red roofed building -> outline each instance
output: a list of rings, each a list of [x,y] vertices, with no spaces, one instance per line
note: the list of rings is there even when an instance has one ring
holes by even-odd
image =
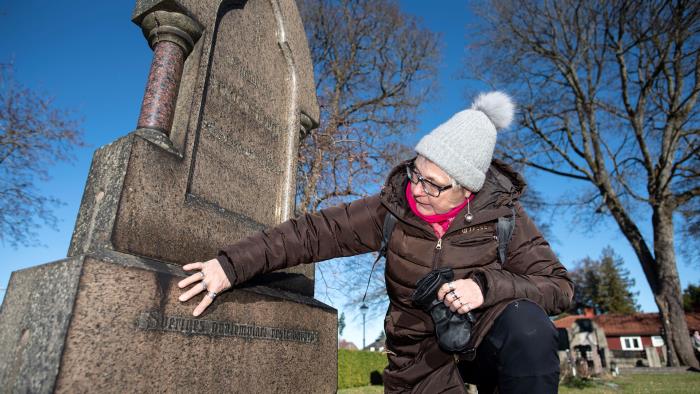
[[[655,348],[658,355],[660,365],[666,365],[666,350],[662,334],[662,327],[658,313],[638,313],[625,315],[617,314],[609,314],[594,316],[593,320],[604,330],[608,346],[611,350],[615,359],[636,359],[640,360],[647,359],[650,364],[657,364],[646,353],[646,348]],[[690,333],[696,330],[700,330],[700,313],[686,313],[686,319]],[[636,365],[645,365],[644,361],[640,364],[637,361]]]
[[[584,315],[576,315],[568,316],[552,321],[558,329],[567,329],[571,353],[577,360],[582,358],[596,361],[591,364],[592,370],[597,370],[597,361],[582,351],[586,345],[591,346],[591,350],[598,349],[602,367],[610,367],[609,362],[614,363],[619,367],[632,367],[637,366],[658,367],[666,365],[666,349],[662,333],[662,327],[658,313],[615,314],[593,315],[591,310]],[[700,331],[700,313],[686,313],[689,335],[696,330]]]
[[[341,339],[338,344],[338,348],[340,349],[353,350],[358,350],[358,348],[354,343],[344,340],[346,339]]]

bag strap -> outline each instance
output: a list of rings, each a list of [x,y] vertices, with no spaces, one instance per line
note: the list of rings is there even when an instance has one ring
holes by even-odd
[[[386,256],[389,240],[396,224],[398,220],[396,216],[388,210],[384,220],[383,231],[381,244],[378,255],[373,264],[368,279],[367,285],[362,299],[362,303],[364,304],[373,272],[378,262],[381,258]]]
[[[383,227],[383,233],[380,250],[379,251],[379,256],[385,257],[388,249],[388,243],[394,228],[398,220],[396,216],[392,212],[387,212],[387,216],[386,214]]]
[[[515,208],[516,207],[512,206],[512,216],[508,217],[499,217],[497,225],[497,233],[499,245],[498,246],[498,256],[502,267],[506,264],[507,258],[507,251],[508,245],[512,237],[515,225]]]

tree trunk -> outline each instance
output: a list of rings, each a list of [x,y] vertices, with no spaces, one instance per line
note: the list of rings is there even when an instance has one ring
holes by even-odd
[[[297,209],[299,214],[304,214],[308,212],[312,200],[316,195],[318,184],[320,178],[323,165],[322,163],[323,159],[323,150],[319,145],[319,138],[316,134],[309,137],[315,139],[314,147],[316,148],[313,153],[313,157],[310,165],[311,169],[311,173],[309,174],[307,182],[304,186],[300,203]]]
[[[621,230],[632,246],[639,259],[658,308],[667,350],[668,365],[672,366],[685,365],[698,367],[698,362],[694,355],[682,305],[681,288],[675,260],[674,237],[674,228],[672,218],[672,209],[669,202],[665,202],[653,208],[652,222],[654,235],[654,253],[652,254],[635,223],[625,212],[616,196],[613,192],[608,192],[606,203]]]
[[[667,348],[667,362],[669,366],[685,365],[698,368],[699,364],[694,354],[691,343],[682,303],[681,287],[675,259],[674,238],[674,228],[672,218],[672,210],[665,203],[659,207],[653,209],[652,221],[654,234],[654,248],[659,277],[659,285],[657,289],[652,288],[659,311]]]

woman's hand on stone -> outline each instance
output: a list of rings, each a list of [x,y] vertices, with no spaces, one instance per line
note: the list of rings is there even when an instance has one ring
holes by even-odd
[[[183,270],[196,272],[178,283],[178,287],[182,289],[193,284],[191,288],[179,296],[179,301],[183,302],[187,301],[198,294],[204,292],[203,298],[194,310],[193,315],[198,316],[210,305],[218,294],[230,288],[231,284],[217,259],[213,259],[203,263],[199,262],[188,264],[183,266]]]
[[[480,307],[484,301],[483,294],[478,284],[471,279],[460,279],[442,285],[438,291],[437,298],[445,304],[452,311],[460,314],[464,314],[472,310]]]

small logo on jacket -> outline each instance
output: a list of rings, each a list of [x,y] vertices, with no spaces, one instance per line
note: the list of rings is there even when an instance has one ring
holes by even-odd
[[[477,226],[473,226],[467,227],[461,230],[461,231],[463,234],[470,233],[477,231],[486,231],[490,229],[491,228],[487,225],[475,225]]]

